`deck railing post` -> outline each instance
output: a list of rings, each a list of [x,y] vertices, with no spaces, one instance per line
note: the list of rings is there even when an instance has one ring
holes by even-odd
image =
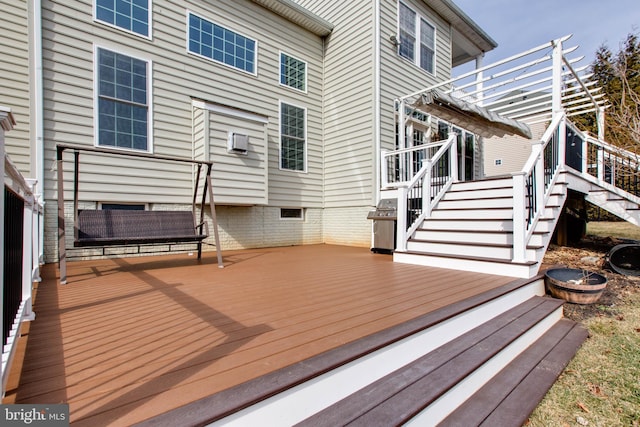
[[[539,213],[539,216],[544,216],[545,198],[545,194],[546,190],[545,186],[544,155],[544,151],[541,144],[537,144],[538,155],[537,160],[534,166],[535,171],[534,173],[535,183],[534,181],[535,206],[532,207],[534,213]]]
[[[406,252],[407,248],[407,203],[408,187],[403,185],[397,188],[397,216],[396,251]]]
[[[58,225],[58,256],[59,260],[60,282],[62,284],[66,284],[67,279],[65,233],[64,201],[64,197],[63,154],[64,148],[57,146],[57,195]]]
[[[32,212],[35,207],[35,201],[33,196],[29,195],[24,199],[23,220],[23,240],[22,271],[22,301],[24,305],[22,320],[34,320],[35,316],[32,310],[32,292],[33,280],[32,282],[33,272],[32,264],[33,246],[33,217]]]
[[[458,149],[457,151],[458,145],[457,141],[458,135],[455,131],[452,135],[454,139],[453,143],[451,145],[449,159],[450,165],[451,177],[453,182],[458,182]]]
[[[432,191],[433,169],[433,163],[432,159],[427,159],[422,163],[426,164],[426,171],[423,184],[423,209],[425,214],[425,218],[431,217],[433,207],[432,202]]]
[[[588,168],[589,160],[588,156],[589,148],[589,140],[587,135],[581,133],[581,137],[583,140],[581,157],[582,155],[581,169],[583,174],[588,174]]]
[[[563,116],[559,123],[558,128],[558,159],[559,166],[562,165],[562,166],[566,165],[566,136],[567,132],[566,125],[567,125],[566,116]]]
[[[32,262],[32,270],[31,275],[33,283],[41,281],[40,272],[40,265],[41,241],[40,234],[41,226],[41,205],[40,198],[35,192],[37,184],[37,180],[33,179],[26,179],[27,184],[34,195],[33,209],[31,211],[31,217],[32,229],[30,234],[32,241],[32,252],[31,256]]]
[[[381,150],[380,161],[381,186],[382,188],[386,188],[387,187],[389,183],[388,170],[388,164],[387,151],[385,150]]]
[[[525,195],[525,173],[523,172],[512,174],[513,184],[513,262],[524,262],[526,258],[525,236],[526,232]]]
[[[597,177],[600,182],[603,182],[605,179],[605,167],[604,158],[605,160],[604,151],[604,147],[598,145],[597,158]]]

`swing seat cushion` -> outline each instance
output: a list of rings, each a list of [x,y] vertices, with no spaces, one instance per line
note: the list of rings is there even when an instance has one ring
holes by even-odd
[[[74,243],[75,247],[163,243],[188,242],[199,242],[206,238],[207,234],[200,234],[198,228],[195,224],[193,213],[189,211],[147,211],[125,210],[78,210],[77,237]]]

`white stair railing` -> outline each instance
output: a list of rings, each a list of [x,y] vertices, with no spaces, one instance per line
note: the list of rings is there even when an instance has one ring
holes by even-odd
[[[531,155],[520,172],[513,174],[513,262],[526,262],[526,247],[539,220],[543,215],[553,187],[556,183],[564,156],[565,139],[566,135],[565,128],[566,119],[563,113],[557,113],[541,139],[540,144],[533,145]]]
[[[432,157],[423,160],[423,164],[421,168],[406,185],[398,186],[397,233],[396,251],[407,251],[407,243],[409,239],[425,218],[429,217],[433,208],[451,186],[458,175],[457,166],[457,134],[453,132]]]
[[[447,143],[447,139],[430,143],[418,145],[412,147],[390,151],[382,150],[380,159],[381,163],[381,188],[393,188],[402,185],[408,185],[422,167],[424,160],[432,157],[443,145]]]

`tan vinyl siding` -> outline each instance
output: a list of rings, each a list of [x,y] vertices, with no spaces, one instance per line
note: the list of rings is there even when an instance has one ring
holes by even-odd
[[[395,123],[394,100],[400,97],[450,78],[451,74],[451,32],[450,25],[425,4],[426,2],[414,0],[403,0],[405,4],[426,19],[436,28],[436,40],[435,75],[427,72],[408,60],[398,55],[397,49],[390,40],[390,35],[397,35],[398,31],[397,15],[398,11],[398,2],[381,2],[381,29],[380,33],[381,57],[381,142],[383,149],[395,149]]]
[[[335,25],[333,33],[328,36],[326,43],[325,72],[325,208],[371,205],[375,191],[374,172],[374,156],[375,146],[373,129],[374,125],[373,107],[374,103],[373,61],[374,3],[370,0],[362,0],[347,2],[335,2],[311,0],[297,2]]]
[[[194,159],[199,160],[209,160],[208,151],[205,146],[208,130],[208,111],[202,108],[199,108],[194,106],[193,109],[193,152]]]
[[[335,30],[328,38],[325,65],[325,207],[357,206],[374,203],[376,159],[374,135],[374,40],[374,0],[364,0],[347,2],[312,0],[297,0],[298,3],[335,24]],[[435,74],[428,73],[409,61],[399,56],[396,48],[390,41],[390,36],[397,34],[398,1],[380,2],[380,53],[381,57],[380,98],[381,144],[383,148],[393,149],[395,145],[394,99],[442,80],[449,79],[451,72],[451,34],[450,25],[428,7],[425,1],[407,0],[406,4],[426,19],[436,28]]]
[[[92,0],[70,0],[65,2],[45,2],[44,7],[45,89],[47,162],[54,160],[54,143],[63,142],[81,143],[90,146],[94,145],[94,46],[100,47],[148,61],[151,67],[153,127],[153,153],[191,158],[194,153],[194,134],[191,101],[194,97],[249,111],[269,118],[269,182],[273,187],[268,190],[270,203],[291,206],[322,207],[322,130],[321,108],[322,70],[322,42],[320,38],[247,0],[193,1],[153,0],[152,39],[140,37],[92,20]],[[160,167],[146,161],[136,166],[144,185],[111,185],[121,178],[107,164],[93,164],[104,185],[97,181],[85,186],[81,199],[102,201],[106,198],[121,202],[190,203],[192,173],[176,168],[167,174],[166,165]],[[188,53],[187,49],[187,11],[255,40],[257,44],[257,76]],[[277,166],[279,119],[278,115],[280,99],[307,108],[308,171],[291,179],[291,174],[280,172]],[[281,49],[305,61],[308,67],[308,90],[306,94],[279,86],[279,53]],[[55,182],[53,172],[48,172],[48,198],[55,197]]]
[[[210,112],[208,145],[209,159],[215,159],[213,167],[213,183],[215,203],[222,204],[267,205],[267,161],[266,157],[267,143],[264,123],[233,117],[226,115]],[[228,153],[228,143],[229,131],[249,135],[248,149],[246,154]]]
[[[523,167],[531,154],[532,147],[532,143],[541,139],[548,124],[546,123],[540,123],[530,126],[533,138],[531,140],[521,137],[513,135],[500,138],[496,137],[484,139],[484,168],[485,176],[495,176],[509,174],[520,171]],[[496,165],[496,160],[500,160],[500,164]]]
[[[28,17],[28,1],[0,0],[0,9],[2,13],[0,20],[0,77],[0,105],[10,108],[17,124],[12,131],[7,133],[5,137],[6,152],[20,171],[26,177],[35,177],[34,165],[30,157],[31,153],[32,118],[30,114],[30,100],[32,96],[29,85],[30,77],[30,70],[29,59],[30,51]]]

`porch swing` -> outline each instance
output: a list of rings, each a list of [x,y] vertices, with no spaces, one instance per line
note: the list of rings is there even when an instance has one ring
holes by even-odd
[[[123,151],[98,147],[89,147],[71,144],[57,144],[58,243],[59,257],[60,283],[65,284],[67,279],[66,270],[66,250],[65,235],[63,154],[65,150],[72,150],[74,155],[73,178],[74,247],[103,247],[116,246],[144,245],[182,243],[197,243],[198,259],[201,259],[203,240],[209,236],[208,225],[204,217],[207,195],[209,199],[219,269],[224,267],[221,255],[217,221],[211,181],[212,162],[195,160],[184,158]],[[138,210],[118,209],[78,209],[79,191],[79,169],[81,152],[157,160],[193,164],[196,168],[196,172],[191,211]],[[198,190],[203,167],[206,167],[199,216],[197,212]]]

